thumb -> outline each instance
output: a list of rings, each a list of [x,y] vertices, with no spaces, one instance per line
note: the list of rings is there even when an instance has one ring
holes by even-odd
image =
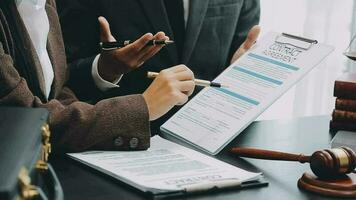
[[[257,25],[256,25],[252,27],[248,33],[247,37],[244,43],[244,49],[250,49],[251,47],[256,41],[258,37],[261,30],[261,28]]]
[[[108,22],[104,17],[100,16],[98,19],[100,28],[100,38],[101,42],[112,42],[116,41],[114,37],[112,36],[109,23]]]

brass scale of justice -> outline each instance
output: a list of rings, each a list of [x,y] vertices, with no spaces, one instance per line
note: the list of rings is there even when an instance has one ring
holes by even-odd
[[[230,151],[236,155],[242,157],[261,159],[287,161],[296,161],[302,163],[309,163],[312,172],[305,172],[298,181],[298,187],[305,190],[327,196],[337,197],[356,198],[356,153],[351,149],[347,147],[340,147],[338,148],[321,150],[314,152],[310,157],[302,154],[295,154],[251,148],[234,148]],[[352,52],[351,47],[356,38],[356,34],[352,39],[349,45],[343,54],[350,59],[356,61],[356,50]]]

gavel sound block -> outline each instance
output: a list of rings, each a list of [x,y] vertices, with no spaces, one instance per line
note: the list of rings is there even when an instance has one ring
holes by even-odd
[[[343,197],[356,197],[356,175],[354,174],[356,165],[356,155],[354,151],[347,147],[341,147],[339,148],[322,150],[314,152],[310,157],[302,154],[293,154],[275,151],[264,150],[251,148],[234,148],[230,151],[235,155],[243,157],[272,160],[289,161],[296,161],[302,163],[310,163],[310,167],[313,173],[304,173],[297,183],[299,187],[306,190],[328,196]]]

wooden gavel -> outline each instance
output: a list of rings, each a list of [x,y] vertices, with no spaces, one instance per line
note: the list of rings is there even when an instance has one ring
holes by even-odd
[[[310,167],[314,174],[320,178],[328,179],[347,174],[353,172],[356,166],[356,156],[355,152],[351,149],[347,147],[339,147],[341,148],[327,149],[323,150],[314,152],[311,156],[307,156],[302,154],[293,154],[275,151],[264,150],[260,149],[250,148],[233,148],[231,151],[234,155],[251,158],[272,160],[291,161],[297,161],[301,163],[310,163]]]

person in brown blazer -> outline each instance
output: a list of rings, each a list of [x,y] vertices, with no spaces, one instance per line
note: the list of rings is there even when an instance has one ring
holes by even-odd
[[[100,101],[94,105],[79,101],[76,96],[66,85],[67,81],[71,78],[67,71],[65,54],[61,30],[54,0],[40,0],[36,1],[22,0],[0,0],[0,106],[45,107],[50,111],[49,122],[53,135],[52,142],[58,151],[80,151],[90,149],[121,150],[136,150],[148,148],[150,143],[150,121],[158,118],[176,105],[185,103],[194,88],[193,73],[186,67],[182,65],[163,70],[145,92],[141,94],[117,97]],[[107,81],[115,79],[122,73],[140,65],[147,59],[159,51],[161,47],[146,47],[146,43],[152,39],[167,39],[163,33],[159,33],[154,36],[149,34],[143,36],[131,45],[116,51],[105,54],[99,59],[98,70],[99,75]],[[106,19],[100,18],[100,23],[103,28],[101,36],[103,40],[111,41],[115,39],[111,36]],[[123,62],[114,65],[109,61],[113,56],[117,60],[121,56]],[[32,3],[40,3],[33,7]]]

